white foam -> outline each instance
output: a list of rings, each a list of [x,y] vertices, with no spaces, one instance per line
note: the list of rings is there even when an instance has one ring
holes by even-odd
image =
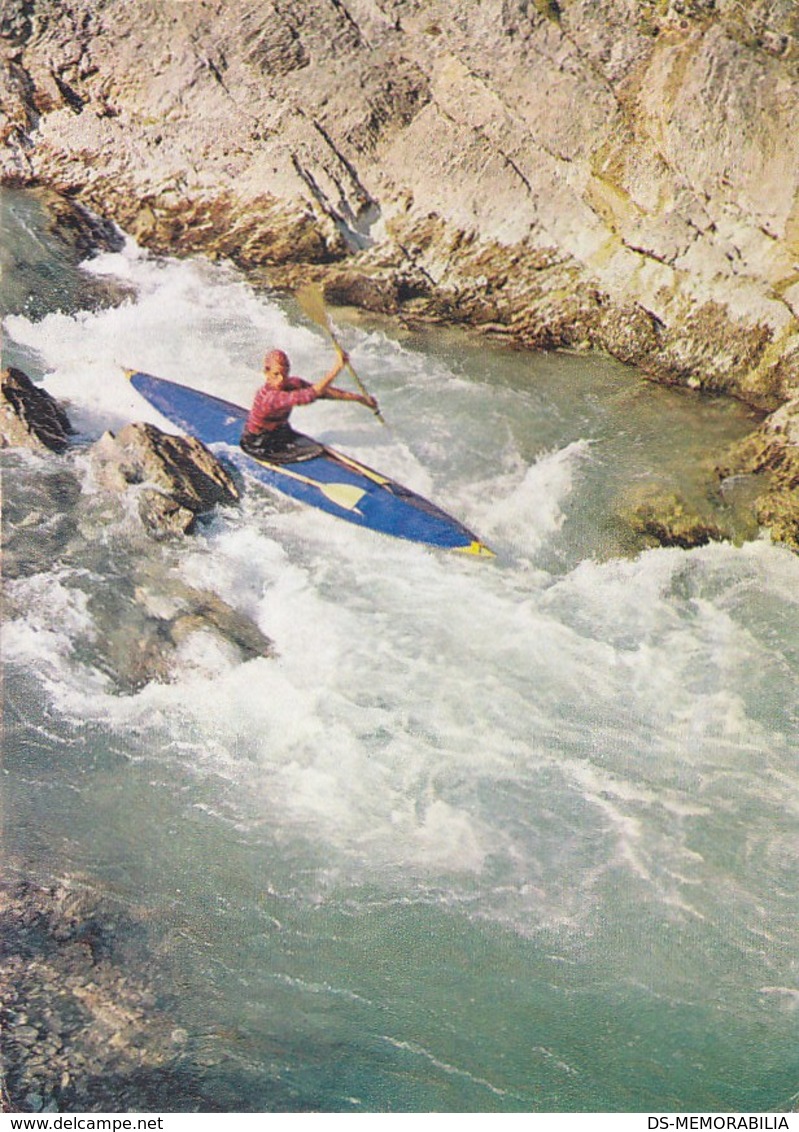
[[[215,638],[196,633],[180,647],[173,684],[149,685],[133,696],[114,695],[73,645],[90,639],[94,624],[84,595],[56,573],[14,583],[21,612],[3,634],[5,654],[45,672],[62,711],[106,721],[122,734],[159,732],[156,759],[209,770],[230,784],[229,807],[243,830],[263,827],[317,846],[320,858],[361,878],[408,875],[446,879],[452,891],[484,879],[483,910],[524,930],[541,923],[586,923],[611,869],[626,870],[653,898],[697,918],[704,913],[694,895],[710,867],[691,839],[720,807],[757,797],[761,814],[779,812],[794,777],[784,736],[757,712],[756,669],[772,661],[749,607],[754,593],[795,612],[797,560],[766,545],[649,552],[632,561],[586,562],[558,576],[533,566],[563,528],[571,498],[582,490],[592,451],[590,439],[573,441],[528,464],[480,387],[377,334],[349,331],[396,427],[382,431],[364,411],[330,403],[309,407],[308,427],[367,461],[462,515],[503,555],[497,563],[470,562],[362,531],[253,487],[236,510],[219,516],[175,553],[183,582],[218,594],[275,640],[277,658],[241,662]],[[126,363],[246,403],[256,385],[263,346],[277,342],[289,349],[296,371],[313,378],[330,364],[330,344],[224,269],[200,262],[158,261],[132,247],[92,262],[94,272],[119,275],[135,285],[139,297],[119,308],[82,315],[6,320],[15,338],[41,353],[49,369],[47,388],[68,400],[79,427],[92,436],[149,412],[115,367]],[[503,473],[488,479],[474,440],[488,419],[489,447]]]
[[[174,665],[175,676],[185,679],[198,675],[207,679],[218,680],[220,676],[237,664],[240,658],[236,646],[221,641],[216,634],[210,631],[199,630],[190,634],[181,642],[176,654]]]
[[[500,545],[517,559],[529,562],[540,548],[561,528],[564,520],[564,503],[572,493],[580,465],[590,456],[590,444],[582,439],[544,456],[532,465],[486,483],[476,494],[483,501],[472,505],[473,520],[487,542]]]
[[[388,1035],[384,1035],[383,1040],[395,1048],[428,1062],[434,1067],[449,1075],[462,1078],[470,1084],[479,1086],[500,1097],[508,1095],[508,1090],[497,1087],[488,1080],[440,1059],[424,1047],[415,1042],[397,1039]]]
[[[87,688],[75,669],[69,641],[92,628],[85,603],[50,575],[39,576],[33,607],[47,609],[52,643],[43,643],[40,620],[16,625],[30,660],[50,650],[60,670],[62,701],[70,696],[75,714],[106,716],[119,727],[170,726],[179,716],[182,744],[173,747],[173,757],[210,765],[243,788],[242,820],[275,823],[326,846],[359,870],[405,869],[452,876],[482,873],[490,859],[504,858],[522,876],[538,873],[538,883],[528,886],[525,915],[555,919],[587,908],[608,867],[622,865],[664,902],[701,914],[686,894],[703,876],[702,858],[676,830],[688,830],[711,814],[733,766],[745,777],[752,754],[769,742],[727,681],[752,648],[746,632],[715,604],[694,600],[686,617],[685,592],[675,586],[689,559],[677,552],[655,552],[630,563],[587,564],[546,586],[520,585],[527,569],[487,571],[411,546],[371,537],[330,519],[324,529],[307,510],[263,511],[250,499],[241,513],[225,517],[180,554],[184,582],[215,591],[274,639],[279,658],[238,664],[228,650],[200,633],[183,644],[174,685],[149,686],[133,697],[107,696],[101,683]],[[614,832],[604,860],[581,862],[578,885],[565,900],[555,855],[542,867],[526,824],[515,828],[480,785],[515,780],[534,806],[588,803],[597,812],[597,831]],[[582,835],[575,829],[563,841],[577,848]],[[701,772],[706,793],[698,797],[692,786]],[[698,578],[708,578],[707,566],[697,559]],[[715,564],[729,566],[730,549]]]
[[[80,637],[91,638],[94,634],[94,625],[88,609],[88,595],[81,590],[67,584],[75,574],[67,570],[56,570],[6,582],[7,593],[13,607],[24,612],[17,616],[12,616],[4,623],[3,648],[5,657],[16,662],[37,662],[46,656],[55,666],[73,653],[75,640]]]
[[[759,993],[777,998],[780,1002],[781,1008],[787,1012],[793,1013],[799,1011],[799,988],[783,986],[764,986],[759,988]]]
[[[5,319],[6,329],[17,342],[38,352],[49,370],[45,383],[49,392],[68,404],[73,425],[92,436],[108,428],[116,429],[131,419],[162,420],[124,381],[122,367],[138,369],[192,385],[241,403],[249,403],[260,379],[261,360],[265,348],[278,341],[289,349],[296,369],[320,376],[330,365],[330,350],[308,329],[291,325],[279,306],[259,296],[235,274],[200,260],[183,261],[154,259],[129,242],[124,251],[89,261],[92,272],[118,276],[136,287],[136,299],[99,312],[53,313],[36,323],[20,315]]]

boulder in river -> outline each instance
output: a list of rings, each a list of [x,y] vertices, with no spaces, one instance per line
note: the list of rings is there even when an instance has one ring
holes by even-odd
[[[24,371],[10,366],[0,374],[0,447],[23,447],[61,452],[67,448],[72,429],[66,413],[50,394],[34,384]]]
[[[764,487],[755,504],[755,512],[760,523],[770,530],[773,540],[787,544],[795,551],[799,551],[799,397],[787,402],[764,420],[758,429],[731,450],[725,463],[717,469],[722,479],[739,475],[763,476]]]
[[[175,614],[168,622],[169,637],[177,647],[193,633],[200,631],[211,632],[235,646],[244,660],[275,655],[272,643],[251,620],[236,610],[217,595],[209,591],[201,591],[186,587],[183,596],[183,609]]]
[[[149,424],[138,422],[126,426],[116,435],[108,431],[91,449],[91,461],[96,483],[109,491],[126,492],[133,486],[138,488],[138,510],[144,526],[153,537],[164,538],[192,532],[197,515],[210,510],[218,503],[235,503],[240,496],[235,483],[207,448],[197,438],[172,436]]]
[[[687,549],[705,545],[712,541],[720,541],[730,536],[710,516],[701,514],[680,494],[651,487],[646,487],[637,491],[629,500],[622,517],[645,546],[677,547]]]
[[[102,668],[121,693],[132,693],[149,683],[169,683],[183,663],[203,667],[206,652],[212,659],[221,649],[233,663],[274,656],[274,645],[252,620],[211,591],[195,589],[176,578],[167,579],[160,571],[143,569],[137,576],[137,584],[131,589],[125,584],[116,587],[113,593],[95,593],[92,609],[97,635],[95,643]]]

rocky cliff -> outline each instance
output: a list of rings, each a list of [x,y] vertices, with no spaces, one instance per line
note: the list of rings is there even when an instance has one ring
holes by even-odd
[[[7,183],[43,183],[79,198],[153,248],[224,255],[274,285],[292,287],[309,277],[324,280],[328,297],[412,318],[460,321],[525,347],[601,348],[662,380],[731,394],[769,412],[799,396],[799,10],[792,0],[283,0],[9,0],[0,16],[3,48],[0,176]]]

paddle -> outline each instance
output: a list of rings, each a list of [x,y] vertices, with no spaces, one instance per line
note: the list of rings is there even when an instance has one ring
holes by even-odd
[[[323,328],[329,336],[336,349],[343,354],[343,350],[333,329],[320,286],[313,283],[309,283],[298,290],[296,294],[297,301],[306,316]],[[349,360],[346,365],[363,395],[370,396],[366,388]],[[387,425],[377,405],[372,410],[381,424]]]
[[[346,510],[357,511],[357,505],[366,493],[363,489],[351,484],[339,483],[325,483],[314,480],[307,476],[287,468],[285,464],[275,465],[265,459],[257,458],[258,462],[288,477],[316,488],[327,498],[341,508]]]

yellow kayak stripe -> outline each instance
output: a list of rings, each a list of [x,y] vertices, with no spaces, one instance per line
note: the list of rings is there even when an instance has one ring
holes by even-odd
[[[337,450],[328,450],[337,460],[353,470],[363,475],[375,483],[382,486],[393,482],[391,479],[371,470],[354,459],[345,455]]]

